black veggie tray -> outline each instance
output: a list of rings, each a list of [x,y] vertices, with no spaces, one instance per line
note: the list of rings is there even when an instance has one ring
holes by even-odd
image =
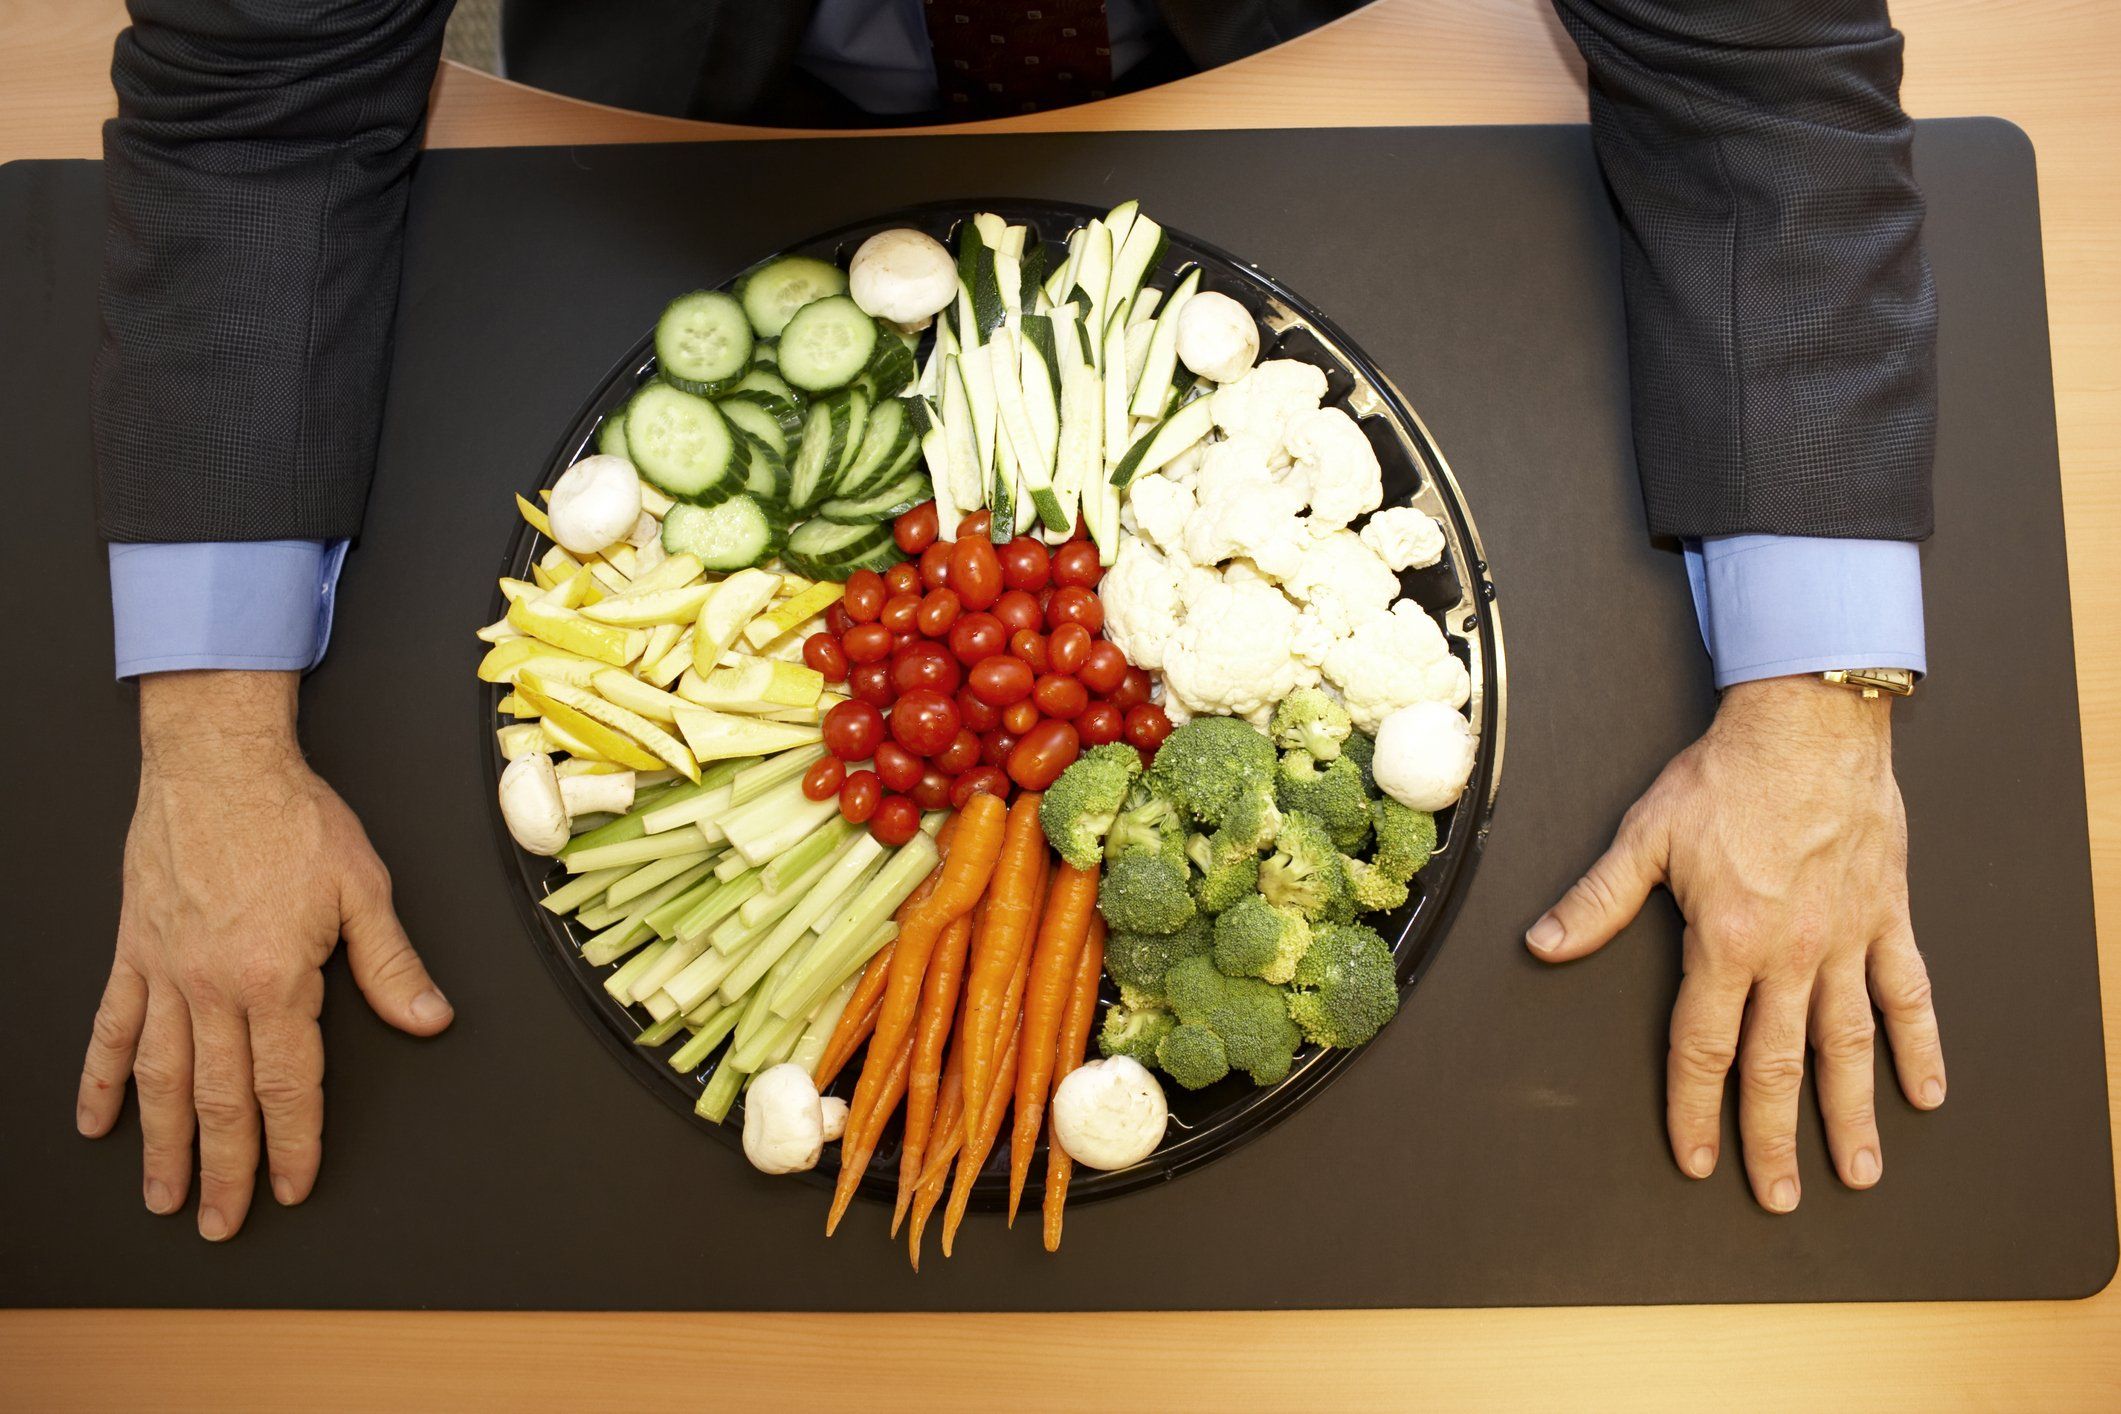
[[[1356,419],[1380,457],[1385,507],[1413,503],[1445,526],[1446,552],[1439,564],[1402,575],[1402,591],[1439,619],[1450,647],[1467,665],[1472,686],[1468,710],[1479,745],[1473,774],[1459,803],[1438,816],[1438,848],[1401,909],[1365,918],[1391,942],[1402,996],[1411,992],[1438,953],[1481,853],[1500,778],[1504,737],[1503,651],[1495,587],[1470,513],[1438,447],[1403,395],[1369,357],[1325,315],[1276,279],[1207,243],[1167,226],[1164,250],[1148,281],[1167,289],[1186,267],[1200,266],[1204,288],[1227,294],[1248,308],[1262,329],[1260,360],[1293,357],[1327,373],[1326,405],[1341,407]],[[592,968],[578,956],[587,931],[536,903],[569,876],[513,843],[497,809],[492,814],[518,912],[536,947],[577,1010],[636,1079],[672,1107],[734,1148],[741,1146],[742,1100],[721,1125],[696,1116],[693,1110],[714,1060],[681,1074],[665,1062],[685,1034],[652,1049],[635,1043],[642,1021],[601,985],[618,963]],[[1079,1171],[1070,1196],[1085,1202],[1174,1178],[1259,1135],[1310,1099],[1362,1053],[1305,1045],[1285,1079],[1262,1088],[1237,1073],[1197,1093],[1167,1084],[1173,1132],[1147,1161],[1119,1172]],[[775,252],[749,269],[793,253],[845,265],[864,239],[882,229],[914,226],[952,245],[957,223],[987,210],[1057,246],[1101,209],[1054,202],[970,199],[923,204],[846,225]],[[537,485],[548,488],[574,462],[595,449],[597,430],[656,369],[651,331],[620,360],[571,422]],[[895,1121],[875,1150],[858,1192],[888,1204],[897,1186],[900,1122]],[[1007,1197],[1008,1146],[997,1144],[971,1194],[974,1207],[997,1212]],[[489,783],[497,784],[504,761],[491,731],[506,684],[480,684],[479,724]],[[550,542],[518,519],[503,574],[523,580]],[[829,1189],[837,1177],[839,1148],[832,1145],[807,1179]],[[860,1066],[850,1066],[831,1089],[850,1096]],[[507,610],[495,591],[495,617]],[[1105,1000],[1118,995],[1107,977]]]

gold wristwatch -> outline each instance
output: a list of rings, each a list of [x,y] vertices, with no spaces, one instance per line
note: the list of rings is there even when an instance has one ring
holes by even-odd
[[[1825,682],[1859,692],[1864,699],[1876,699],[1882,694],[1898,697],[1909,697],[1915,689],[1916,675],[1912,670],[1897,668],[1862,668],[1824,671],[1821,675]]]

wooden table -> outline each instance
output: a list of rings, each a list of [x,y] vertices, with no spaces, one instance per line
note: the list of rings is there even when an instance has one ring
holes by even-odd
[[[1890,1408],[1974,1404],[2056,1409],[2121,1407],[2121,1292],[2078,1303],[1050,1316],[901,1316],[120,1312],[0,1312],[0,1404],[23,1408],[435,1405],[527,1407],[629,1401],[818,1403],[851,1396],[863,1406],[1087,1405],[1124,1368],[1130,1385],[1120,1407],[1431,1405],[1614,1407],[1693,1404]],[[1999,114],[2028,130],[2038,152],[2098,913],[2105,923],[2121,918],[2121,621],[2121,417],[2121,5],[2105,0],[1897,0],[1895,17],[1908,36],[1906,104],[1917,116]],[[1584,79],[1572,47],[1539,0],[1388,0],[1271,53],[1155,91],[975,131],[1583,121]],[[0,158],[99,156],[111,38],[124,21],[119,0],[0,0]],[[687,140],[780,134],[644,117],[562,100],[452,65],[439,79],[429,139],[434,146]],[[2121,934],[2101,934],[2108,1036],[2121,1039]],[[2108,1092],[2121,1088],[2109,1043]]]

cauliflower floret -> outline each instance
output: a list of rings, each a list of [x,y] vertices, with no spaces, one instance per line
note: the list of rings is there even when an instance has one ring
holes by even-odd
[[[1302,662],[1314,669],[1320,668],[1339,637],[1312,608],[1307,607],[1300,612],[1291,639],[1291,652]]]
[[[1185,525],[1196,509],[1196,498],[1189,487],[1157,474],[1136,478],[1129,488],[1126,504],[1142,537],[1167,554],[1179,551]]]
[[[1222,577],[1229,582],[1253,581],[1271,584],[1275,582],[1272,578],[1263,572],[1255,561],[1245,557],[1238,557],[1227,562],[1222,568]]]
[[[1313,365],[1295,360],[1279,359],[1261,363],[1235,382],[1221,386],[1213,395],[1214,425],[1233,438],[1247,433],[1266,445],[1269,463],[1278,467],[1290,460],[1285,446],[1286,430],[1293,419],[1317,409],[1328,387],[1324,372]]]
[[[1205,444],[1191,487],[1197,501],[1203,502],[1246,493],[1253,486],[1274,481],[1276,476],[1268,463],[1272,449],[1266,442],[1247,433],[1239,433],[1224,440]]]
[[[1184,524],[1183,547],[1187,558],[1203,566],[1242,556],[1254,561],[1260,574],[1278,580],[1295,571],[1310,540],[1300,516],[1304,501],[1298,491],[1269,480],[1244,485],[1241,494],[1202,497],[1202,503]]]
[[[1115,562],[1099,582],[1098,593],[1104,614],[1104,635],[1119,648],[1129,663],[1151,671],[1162,667],[1167,644],[1185,617],[1185,601],[1182,595],[1183,561],[1168,560],[1144,539],[1123,536]]]
[[[1360,533],[1361,539],[1394,571],[1425,568],[1439,563],[1445,549],[1445,537],[1440,522],[1413,506],[1396,506],[1379,511],[1366,522]]]
[[[1362,514],[1377,509],[1382,501],[1381,469],[1374,449],[1356,421],[1341,409],[1328,407],[1302,414],[1288,423],[1284,443],[1295,462],[1284,478],[1304,491],[1310,505],[1314,530],[1343,527]]]
[[[1454,708],[1464,705],[1471,688],[1466,668],[1450,651],[1438,624],[1412,600],[1401,600],[1387,613],[1360,622],[1327,653],[1323,666],[1326,678],[1340,689],[1356,726],[1373,736],[1384,719],[1397,709],[1421,701],[1435,701]]]
[[[1361,621],[1390,612],[1392,602],[1399,592],[1398,577],[1356,533],[1343,528],[1311,542],[1294,573],[1286,577],[1285,588],[1335,639],[1346,636]]]
[[[1168,699],[1177,699],[1192,715],[1223,714],[1239,716],[1263,726],[1280,700],[1305,682],[1306,669],[1288,650],[1298,617],[1296,607],[1274,587],[1253,581],[1230,582],[1218,580],[1189,602],[1185,621],[1164,647],[1163,672]]]
[[[1203,439],[1195,442],[1165,465],[1159,474],[1173,481],[1190,486],[1201,469],[1209,447],[1215,444]]]

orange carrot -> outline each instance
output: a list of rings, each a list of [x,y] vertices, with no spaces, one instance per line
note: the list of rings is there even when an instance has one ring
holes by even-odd
[[[920,998],[913,1039],[914,1051],[907,1092],[906,1122],[892,1230],[894,1237],[918,1186],[924,1153],[931,1129],[943,1064],[943,1052],[958,1005],[969,942],[983,903],[977,911],[952,923],[938,942]]]
[[[1083,1062],[1096,1009],[1103,960],[1105,927],[1102,918],[1093,914],[1087,937],[1079,955],[1061,1030],[1057,1042],[1053,1073],[1055,1086]],[[1056,1251],[1060,1243],[1064,1206],[1072,1172],[1072,1161],[1053,1135],[1049,1117],[1047,1141],[1049,1160],[1043,1196],[1043,1245],[1048,1252]]]
[[[1022,1006],[1023,1028],[1022,1056],[1017,1073],[1011,1156],[1008,1216],[1012,1227],[1038,1139],[1056,1063],[1056,1041],[1073,994],[1079,956],[1097,913],[1098,868],[1080,869],[1064,861],[1054,870],[1029,968],[1026,995]]]
[[[821,1056],[817,1084],[821,1090],[830,1083],[863,1040],[872,1031],[896,945],[894,940],[872,958],[850,998]]]
[[[962,1144],[962,1083],[961,1048],[953,1047],[943,1073],[937,1102],[933,1133],[935,1140],[928,1166],[919,1176],[912,1205],[909,1232],[909,1258],[914,1271],[918,1271],[922,1235],[930,1214],[943,1195],[948,1177],[950,1162]]]
[[[1043,898],[1042,876],[1049,854],[1039,815],[1039,795],[1025,792],[1012,807],[982,926],[972,945],[966,989],[966,1113],[969,1119],[984,1113],[997,1039],[1008,1035],[998,1022],[1003,984],[1013,975],[1016,959],[1030,933]]]
[[[902,917],[884,997],[849,1114],[849,1125],[878,1129],[891,1112],[873,1113],[881,1104],[888,1078],[911,1031],[920,990],[939,934],[951,923],[971,909],[986,888],[1004,841],[1005,809],[998,798],[984,793],[972,797],[951,819],[957,826],[932,895]],[[860,1174],[843,1166],[826,1226],[828,1234],[835,1228],[853,1196]]]
[[[954,1237],[966,1211],[972,1187],[999,1133],[1011,1092],[1019,1056],[1021,1026],[1016,1026],[1010,1031],[1007,1043],[1001,1047],[993,1083],[990,1087],[986,1108],[978,1117],[978,1131],[970,1136],[958,1159],[955,1183],[951,1193],[941,1239],[942,1250],[946,1258],[951,1255]],[[968,1124],[974,1117],[968,1107]]]
[[[857,1131],[851,1110],[842,1138],[841,1175],[853,1174],[853,1187],[866,1172],[882,1132],[905,1092],[912,1048],[910,1036],[902,1045],[886,1076],[883,1092],[868,1124]],[[834,1210],[826,1234],[830,1235],[842,1210]]]

